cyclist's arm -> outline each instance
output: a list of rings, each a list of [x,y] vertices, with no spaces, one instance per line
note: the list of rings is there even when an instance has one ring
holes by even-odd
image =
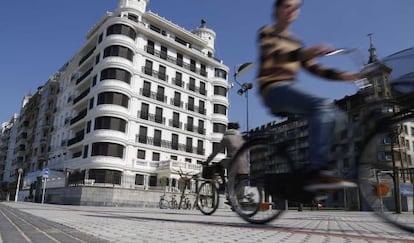
[[[311,60],[304,61],[302,62],[302,66],[308,71],[313,74],[323,78],[334,80],[347,80],[342,76],[346,73],[345,72],[335,69],[326,67],[323,65],[316,63],[315,60],[311,59]]]
[[[211,162],[217,154],[221,151],[226,148],[226,142],[224,138],[223,138],[219,144],[218,144],[210,155],[204,163],[207,164]]]

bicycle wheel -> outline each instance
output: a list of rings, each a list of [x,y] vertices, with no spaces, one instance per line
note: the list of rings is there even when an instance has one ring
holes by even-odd
[[[264,175],[266,169],[265,164],[270,161],[279,161],[279,154],[275,152],[275,147],[269,144],[267,140],[263,139],[248,141],[236,154],[230,163],[228,179],[229,193],[230,200],[233,207],[237,214],[246,221],[251,223],[260,224],[268,223],[281,215],[284,211],[285,200],[272,195],[273,194],[266,185]],[[250,177],[243,179],[237,179],[237,163],[234,162],[239,160],[248,160],[250,167]],[[280,156],[280,162],[286,162],[285,158]]]
[[[178,208],[177,204],[179,204],[174,200],[172,200],[168,202],[168,208],[173,209],[177,209]]]
[[[200,185],[198,194],[197,203],[198,208],[202,213],[206,215],[210,215],[214,213],[217,209],[219,204],[219,196],[217,187],[210,181],[206,181]]]
[[[413,197],[413,171],[410,169],[403,169],[406,162],[404,152],[406,149],[406,145],[400,144],[404,135],[404,130],[401,131],[402,125],[406,118],[394,116],[380,122],[367,137],[363,140],[364,147],[361,154],[358,159],[358,180],[360,193],[363,197],[362,210],[372,210],[380,217],[387,222],[399,228],[410,232],[414,232]]]

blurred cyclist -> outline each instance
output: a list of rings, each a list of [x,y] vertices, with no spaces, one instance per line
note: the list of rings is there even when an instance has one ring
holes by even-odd
[[[275,0],[272,17],[277,21],[272,25],[265,26],[260,29],[258,36],[258,42],[260,50],[260,65],[257,80],[264,103],[274,113],[291,113],[301,115],[309,121],[309,166],[302,172],[311,176],[304,189],[310,191],[339,188],[349,186],[355,186],[355,184],[333,176],[331,172],[327,171],[329,159],[328,157],[330,144],[330,139],[334,136],[334,131],[347,122],[347,116],[332,103],[325,99],[299,88],[295,82],[300,68],[304,68],[313,74],[327,79],[352,81],[358,79],[358,75],[325,67],[315,62],[315,58],[326,55],[334,49],[324,45],[317,45],[309,47],[304,47],[301,41],[294,36],[289,30],[290,26],[298,16],[302,4],[302,0]]]

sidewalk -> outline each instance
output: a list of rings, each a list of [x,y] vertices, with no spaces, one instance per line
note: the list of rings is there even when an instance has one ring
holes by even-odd
[[[6,209],[17,210],[22,213],[39,217],[53,225],[60,225],[73,229],[94,239],[104,239],[111,242],[207,242],[291,242],[414,242],[414,235],[396,229],[382,222],[369,212],[317,211],[306,211],[302,212],[290,211],[277,220],[267,225],[258,225],[248,224],[240,218],[233,211],[220,209],[211,216],[206,216],[195,210],[167,210],[144,208],[89,207],[83,206],[45,205],[30,203],[10,203],[0,203],[0,211]],[[3,236],[11,232],[0,232]]]

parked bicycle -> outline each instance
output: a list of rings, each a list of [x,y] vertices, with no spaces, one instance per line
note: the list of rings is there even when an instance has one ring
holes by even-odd
[[[192,208],[192,204],[188,196],[186,196],[183,201],[181,207],[181,209],[190,209]]]
[[[381,218],[395,226],[414,233],[414,222],[412,213],[395,213],[401,201],[390,199],[390,195],[395,198],[401,197],[397,187],[400,175],[393,159],[393,163],[378,163],[377,158],[379,141],[381,140],[392,156],[395,149],[392,145],[396,142],[396,132],[403,122],[412,121],[414,117],[414,93],[385,98],[367,99],[365,105],[367,109],[365,116],[359,123],[354,123],[355,127],[348,127],[353,133],[352,139],[345,140],[338,137],[332,147],[336,153],[341,146],[334,146],[340,144],[356,148],[356,166],[350,170],[355,173],[354,178],[358,183],[360,194],[364,203]],[[311,192],[303,190],[309,175],[299,173],[304,165],[295,163],[294,156],[291,151],[292,144],[274,134],[261,132],[249,137],[247,141],[234,157],[233,162],[243,157],[250,161],[251,173],[248,179],[241,182],[234,176],[228,176],[229,184],[233,189],[229,190],[231,203],[237,214],[249,223],[266,223],[277,218],[285,211],[286,201],[304,203],[317,199],[330,193],[326,191],[318,192]],[[255,202],[250,202],[247,209],[243,195],[238,188],[248,188],[255,187],[263,197],[257,196]],[[375,74],[381,67],[382,63],[374,63],[365,67],[361,74],[367,76]],[[383,184],[378,177],[385,174],[389,177]],[[258,211],[253,214],[246,214],[254,208]],[[231,162],[230,171],[235,164]],[[339,159],[338,152],[334,158]]]
[[[168,207],[168,203],[169,203],[167,199],[166,201],[166,197],[165,192],[164,194],[160,196],[159,207],[161,209],[167,209]]]
[[[176,200],[176,196],[174,193],[171,197],[171,199],[168,203],[168,208],[171,209],[178,209],[178,201]]]

